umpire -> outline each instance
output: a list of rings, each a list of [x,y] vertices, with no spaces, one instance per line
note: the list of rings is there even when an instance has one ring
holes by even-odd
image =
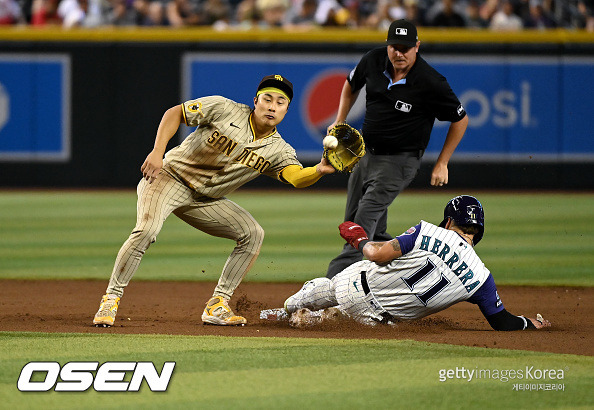
[[[368,153],[361,160],[349,179],[345,221],[353,221],[364,228],[371,240],[380,241],[389,240],[393,237],[387,233],[387,209],[399,193],[409,185],[416,175],[421,163],[421,159],[428,144],[435,119],[451,122],[442,150],[431,173],[431,186],[442,186],[448,183],[448,162],[464,134],[468,124],[466,112],[444,77],[429,65],[419,54],[420,43],[415,25],[406,20],[398,20],[391,23],[387,36],[386,46],[374,49],[365,54],[346,80],[342,91],[336,120],[328,129],[340,122],[344,122],[362,87],[366,85],[366,111],[362,131]],[[362,253],[346,243],[341,253],[330,262],[326,277],[331,278],[350,265],[362,259]]]

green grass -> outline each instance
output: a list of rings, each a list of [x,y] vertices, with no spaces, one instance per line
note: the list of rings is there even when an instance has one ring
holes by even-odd
[[[481,408],[593,408],[594,358],[590,357],[445,345],[398,340],[364,340],[204,337],[191,336],[56,334],[0,332],[0,408],[8,408],[104,408],[183,409],[187,408],[240,409]],[[0,278],[54,279],[83,278],[108,280],[117,251],[135,224],[135,192],[4,192],[0,192]],[[521,194],[477,193],[486,210],[486,235],[477,250],[500,284],[593,286],[594,244],[594,194]],[[324,274],[329,261],[337,254],[343,243],[336,231],[344,212],[345,192],[292,191],[288,192],[241,192],[230,197],[253,214],[267,232],[259,259],[245,280],[299,282]],[[160,369],[165,360],[178,363],[167,393],[153,393],[144,385],[139,393],[56,393],[20,393],[15,386],[22,368],[30,361],[150,361]],[[134,280],[216,280],[234,243],[198,232],[172,216],[167,222],[156,243],[148,251]],[[538,369],[562,369],[564,391],[514,391],[520,380],[504,382],[496,378],[438,381],[441,369],[524,370],[526,366]],[[406,191],[390,208],[390,232],[395,236],[422,219],[438,224],[450,194]],[[550,386],[555,381],[529,381]]]
[[[108,279],[119,248],[135,225],[136,197],[135,192],[79,192],[59,191],[37,192],[7,192],[0,192],[0,278],[61,279],[73,278]],[[476,250],[500,284],[593,286],[594,244],[594,195],[559,193],[476,193],[484,205],[486,214],[486,234]],[[345,192],[328,193],[304,190],[277,192],[239,192],[229,197],[251,212],[267,232],[259,259],[245,281],[301,282],[325,274],[328,263],[341,249],[343,242],[338,235],[337,225],[343,220]],[[227,257],[234,245],[232,241],[212,237],[197,231],[171,215],[157,240],[148,251],[134,280],[217,280]],[[440,222],[444,206],[451,194],[407,191],[398,197],[389,212],[389,232],[396,236],[421,219],[436,223]]]
[[[193,408],[338,409],[423,407],[428,408],[565,408],[588,408],[594,405],[594,376],[592,372],[594,358],[590,357],[443,345],[399,340],[366,340],[246,338],[140,335],[99,335],[19,333],[0,333],[0,408]],[[20,393],[15,385],[21,369],[27,362],[44,360],[65,363],[69,361],[154,361],[159,371],[165,361],[175,361],[177,365],[166,393],[153,393],[144,384],[139,393],[98,393],[92,390],[82,393]],[[439,381],[439,372],[443,369],[466,369],[495,371],[525,370],[526,366],[536,369],[551,369],[564,371],[564,380],[503,380],[493,377]],[[522,383],[563,384],[565,391],[514,391],[514,384]]]

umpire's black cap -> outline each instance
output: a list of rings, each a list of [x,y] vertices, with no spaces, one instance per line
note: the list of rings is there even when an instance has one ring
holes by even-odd
[[[418,40],[418,36],[416,26],[412,23],[405,19],[401,19],[392,22],[389,28],[387,36],[386,45],[403,45],[409,47],[415,47]]]
[[[291,82],[282,76],[278,74],[270,75],[263,78],[258,86],[257,91],[258,91],[257,96],[261,90],[268,88],[275,88],[281,91],[291,101],[293,98],[293,86]]]

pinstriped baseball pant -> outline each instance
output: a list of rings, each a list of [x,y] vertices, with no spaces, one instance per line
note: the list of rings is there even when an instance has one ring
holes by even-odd
[[[307,282],[299,292],[292,296],[298,308],[307,308],[311,310],[319,310],[331,307],[337,307],[358,322],[369,325],[376,325],[382,317],[376,314],[367,301],[370,296],[365,294],[361,281],[361,271],[368,269],[369,261],[360,261],[350,266],[339,273],[331,279],[325,278],[317,278]]]
[[[155,242],[166,218],[172,213],[190,225],[210,235],[234,240],[237,244],[227,260],[215,290],[212,296],[222,296],[229,299],[257,258],[264,238],[264,230],[248,212],[233,202],[225,198],[218,199],[202,197],[162,170],[156,180],[151,185],[143,178],[138,185],[137,222],[131,234],[118,253],[106,293],[122,296],[125,288],[138,268],[145,251]]]

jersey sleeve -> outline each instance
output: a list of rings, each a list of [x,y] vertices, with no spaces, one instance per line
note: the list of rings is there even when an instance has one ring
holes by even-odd
[[[481,311],[485,317],[501,312],[504,308],[502,301],[500,300],[494,280],[491,274],[490,274],[485,282],[467,301],[478,305]]]
[[[415,243],[421,228],[421,224],[420,223],[410,228],[403,234],[395,238],[398,240],[403,255],[409,252],[413,249]]]
[[[296,152],[294,148],[289,145],[290,144],[285,143],[284,146],[278,153],[275,157],[275,159],[268,169],[266,170],[265,174],[284,183],[288,183],[281,176],[282,171],[289,165],[297,165],[302,168],[304,168],[297,158]]]
[[[347,77],[347,81],[348,81],[351,87],[353,93],[358,91],[365,86],[366,68],[369,57],[369,53],[366,53],[361,59],[355,68],[351,71]]]
[[[220,117],[224,113],[228,100],[226,98],[219,96],[210,96],[206,97],[202,97],[197,99],[187,101],[182,104],[184,120],[187,126],[197,126],[210,123]]]
[[[440,75],[436,78],[433,78],[431,82],[431,89],[435,95],[432,99],[434,106],[436,118],[441,121],[454,122],[458,122],[466,116],[466,111],[451,88],[445,77]]]

